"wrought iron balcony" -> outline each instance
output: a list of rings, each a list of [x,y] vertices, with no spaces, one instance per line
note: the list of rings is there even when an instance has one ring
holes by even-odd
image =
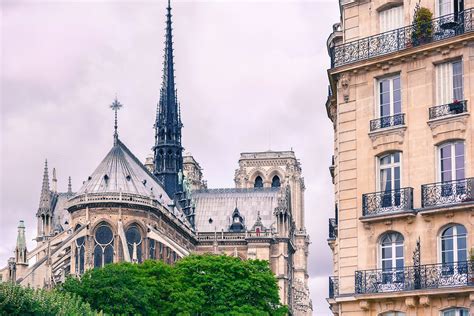
[[[451,263],[422,265],[406,267],[398,269],[381,269],[358,271],[355,272],[355,290],[356,294],[366,294],[392,292],[407,291],[425,289],[449,288],[453,287],[470,286],[474,285],[474,263],[469,261]]]
[[[396,114],[392,116],[386,116],[375,119],[370,121],[370,130],[371,132],[379,129],[397,126],[398,125],[404,125],[405,123],[405,114],[403,113],[399,113],[401,114]]]
[[[329,239],[335,239],[337,236],[337,222],[335,218],[330,218],[329,221]]]
[[[329,279],[329,298],[333,298],[338,296],[339,294],[339,282],[338,277],[334,276],[330,276]]]
[[[357,40],[336,46],[330,49],[331,67],[337,67],[349,64],[379,56],[438,41],[473,31],[473,9],[471,8],[459,13],[446,15],[434,19],[425,25],[418,25],[414,24],[404,27]]]
[[[465,178],[465,179],[443,182],[422,185],[421,189],[422,199],[422,206],[423,208],[449,205],[470,202],[474,202],[474,178]]]
[[[433,107],[429,108],[429,118],[430,120],[449,115],[453,115],[457,114],[466,113],[467,111],[467,100],[463,100],[461,101],[456,101],[452,103]]]
[[[409,187],[389,191],[385,191],[377,192],[373,193],[363,194],[362,199],[363,216],[372,216],[389,214],[412,210],[413,210],[413,188]]]

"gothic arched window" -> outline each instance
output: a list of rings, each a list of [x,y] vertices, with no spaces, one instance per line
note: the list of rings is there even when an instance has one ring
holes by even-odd
[[[280,187],[281,185],[280,178],[276,175],[272,178],[272,182],[271,186],[274,187]]]
[[[263,186],[263,178],[262,180],[261,176],[257,176],[255,179],[254,186],[256,188],[262,188]]]
[[[130,256],[130,257],[134,262],[134,247],[136,250],[136,262],[142,262],[142,239],[141,234],[137,226],[135,225],[131,225],[127,230],[125,234],[126,236],[127,244]]]
[[[102,267],[106,264],[113,262],[114,249],[113,245],[114,237],[113,233],[110,227],[106,224],[100,224],[96,230],[94,236],[95,245],[93,254],[94,260],[94,267]]]
[[[84,272],[84,267],[85,247],[85,238],[84,236],[76,239],[75,244],[75,271],[76,275],[82,275]],[[77,230],[81,226],[77,225],[75,230]]]

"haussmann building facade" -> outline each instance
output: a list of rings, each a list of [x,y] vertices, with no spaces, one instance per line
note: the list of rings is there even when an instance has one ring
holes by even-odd
[[[418,315],[461,316],[474,315],[474,272],[472,258],[474,242],[474,140],[472,101],[474,94],[474,1],[470,0],[339,0],[340,22],[335,24],[327,42],[332,67],[328,70],[329,93],[326,105],[327,113],[334,126],[334,155],[330,171],[333,178],[335,198],[335,216],[329,220],[329,245],[333,253],[333,275],[329,279],[328,302],[333,315],[360,315],[387,316]]]

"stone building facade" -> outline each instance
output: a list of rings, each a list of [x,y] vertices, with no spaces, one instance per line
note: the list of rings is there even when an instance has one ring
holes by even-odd
[[[474,272],[472,258],[474,243],[474,124],[471,99],[474,94],[474,1],[470,0],[339,0],[341,21],[335,24],[327,42],[332,65],[328,71],[329,93],[326,105],[327,113],[334,126],[334,155],[330,171],[333,178],[335,198],[335,217],[330,219],[328,243],[333,253],[333,275],[329,279],[329,304],[334,315],[472,315],[474,311]]]
[[[241,153],[234,188],[208,189],[199,163],[189,154],[183,155],[181,140],[181,114],[176,92],[174,71],[171,8],[168,4],[167,13],[163,80],[156,116],[153,153],[141,162],[120,139],[118,134],[117,113],[122,106],[116,99],[111,106],[115,113],[114,137],[110,150],[94,171],[86,177],[78,191],[73,192],[70,178],[67,192],[58,192],[55,169],[50,183],[48,164],[45,165],[37,217],[38,223],[36,234],[37,246],[31,250],[26,249],[24,222],[20,221],[15,255],[0,272],[0,280],[14,282],[26,286],[52,288],[70,275],[80,277],[86,270],[121,261],[139,263],[147,259],[159,259],[171,264],[192,253],[205,253],[226,254],[244,259],[260,259],[268,261],[278,280],[281,302],[288,305],[292,315],[311,315],[312,309],[308,286],[307,262],[309,239],[304,222],[304,183],[300,164],[293,151],[276,151]]]

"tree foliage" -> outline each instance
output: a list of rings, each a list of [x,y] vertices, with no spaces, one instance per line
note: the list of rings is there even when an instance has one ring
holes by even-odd
[[[80,298],[75,295],[68,293],[61,293],[55,290],[50,291],[39,289],[35,289],[24,287],[8,282],[0,283],[0,315],[97,315],[87,303],[83,302]]]
[[[173,267],[158,261],[147,260],[142,264],[121,263],[108,265],[100,269],[89,270],[79,279],[69,278],[62,287],[62,290],[79,295],[94,308],[111,314],[178,315],[285,315],[288,309],[280,305],[279,301],[277,281],[269,267],[267,261],[255,260],[243,261],[237,258],[220,255],[193,255],[180,260]]]

